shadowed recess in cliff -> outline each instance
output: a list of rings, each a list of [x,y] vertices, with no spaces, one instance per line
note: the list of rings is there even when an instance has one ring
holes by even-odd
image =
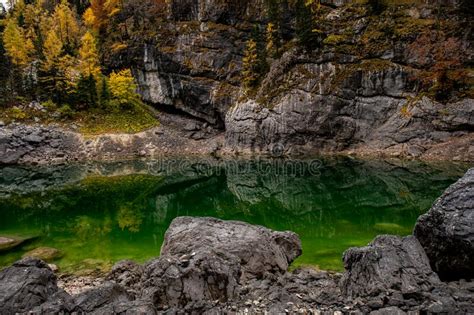
[[[159,255],[164,233],[173,219],[179,216],[207,216],[244,221],[277,230],[290,230],[298,233],[302,240],[303,254],[296,264],[316,265],[323,269],[342,270],[341,254],[349,247],[365,245],[378,234],[410,234],[418,216],[427,211],[435,199],[468,168],[465,164],[444,164],[428,165],[417,162],[389,161],[364,161],[349,159],[331,159],[327,160],[274,160],[246,161],[182,160],[142,161],[102,164],[93,163],[51,167],[0,167],[0,236],[18,239],[38,237],[7,251],[0,252],[0,266],[10,264],[29,251],[39,247],[56,248],[63,254],[51,259],[64,271],[88,271],[96,269],[108,270],[116,260],[131,259],[142,262]]]

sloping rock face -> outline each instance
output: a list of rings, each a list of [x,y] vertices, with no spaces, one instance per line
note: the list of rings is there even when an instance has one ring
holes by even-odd
[[[236,256],[242,265],[242,279],[261,278],[268,273],[284,273],[288,267],[302,252],[300,238],[293,232],[275,232],[263,227],[253,226],[242,222],[232,221],[226,221],[210,218],[200,218],[182,217],[174,220],[165,235],[165,238],[160,255],[171,256],[193,255],[196,251],[206,249],[219,253]]]
[[[222,146],[223,139],[212,130],[184,131],[183,127],[188,120],[178,119],[174,123],[181,125],[179,129],[169,125],[165,128],[161,126],[135,134],[108,134],[86,137],[79,132],[56,126],[28,125],[12,124],[0,127],[0,165],[31,164],[43,164],[51,165],[79,161],[121,160],[134,158],[155,157],[167,154],[188,155],[198,154],[203,155],[211,155]]]
[[[426,251],[432,267],[439,275],[441,279],[447,280],[470,279],[474,278],[474,168],[469,170],[463,178],[448,188],[438,200],[434,204],[427,214],[423,215],[419,218],[415,228],[414,233]]]
[[[473,43],[460,31],[467,19],[456,9],[459,1],[446,2],[443,8],[448,28],[438,32],[432,22],[437,18],[434,0],[419,6],[392,8],[392,12],[374,18],[366,7],[355,5],[350,1],[323,1],[322,17],[329,39],[322,48],[310,53],[298,48],[287,49],[282,57],[267,60],[271,71],[262,75],[261,83],[251,92],[244,92],[241,83],[242,56],[254,25],[260,25],[264,30],[268,21],[267,8],[264,1],[168,1],[168,21],[162,26],[165,39],[157,39],[157,45],[145,44],[139,54],[140,61],[133,67],[141,95],[148,102],[180,110],[219,129],[225,129],[226,153],[294,155],[302,153],[343,152],[364,155],[379,155],[434,159],[473,160],[474,101],[471,94],[435,102],[436,96],[419,87],[439,80],[432,77],[443,73],[442,65],[451,64],[456,71],[467,67],[473,55]],[[289,28],[283,36],[287,39],[294,37],[294,22],[290,18],[295,15],[290,5],[286,10]],[[457,90],[448,84],[447,90]]]
[[[0,127],[0,164],[19,164],[27,160],[34,162],[44,160],[46,156],[48,160],[53,163],[68,160],[72,160],[82,153],[84,146],[79,135],[75,133],[53,128],[33,127],[17,125],[19,126]]]

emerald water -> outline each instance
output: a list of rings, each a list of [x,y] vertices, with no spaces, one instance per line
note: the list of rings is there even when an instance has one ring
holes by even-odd
[[[159,255],[164,233],[172,220],[179,216],[210,216],[225,219],[240,220],[278,230],[290,230],[298,233],[302,241],[303,254],[295,264],[315,265],[327,270],[342,270],[341,254],[350,247],[364,245],[380,234],[410,234],[418,216],[427,211],[435,199],[467,170],[467,165],[447,164],[429,165],[417,162],[395,161],[364,161],[345,158],[316,160],[269,160],[263,161],[167,160],[77,164],[52,167],[0,167],[0,236],[29,237],[35,238],[12,250],[0,252],[0,267],[10,264],[32,249],[43,246],[57,248],[63,252],[63,256],[54,261],[64,272],[89,271],[95,269],[107,270],[116,261],[127,259],[143,262]]]

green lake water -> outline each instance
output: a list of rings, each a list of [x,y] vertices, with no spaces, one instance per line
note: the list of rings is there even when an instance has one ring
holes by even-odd
[[[290,230],[299,234],[303,247],[303,254],[294,265],[314,265],[327,270],[342,270],[341,254],[350,247],[366,245],[378,234],[410,235],[418,216],[428,210],[437,197],[467,170],[468,165],[450,164],[428,164],[395,160],[389,161],[365,161],[343,158],[339,159],[305,160],[220,161],[210,160],[166,160],[79,164],[50,167],[0,167],[0,236],[35,237],[14,250],[0,252],[0,266],[11,264],[29,250],[43,246],[58,248],[64,255],[53,262],[66,272],[90,271],[97,268],[105,270],[118,260],[127,259],[143,262],[159,255],[164,234],[171,221],[177,216],[208,216],[231,220],[240,220],[278,230]]]

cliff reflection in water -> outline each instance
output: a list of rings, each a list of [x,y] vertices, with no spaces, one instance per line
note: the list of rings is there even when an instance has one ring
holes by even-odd
[[[20,236],[40,236],[35,240],[7,253],[0,253],[0,265],[7,265],[29,250],[41,246],[55,247],[66,254],[56,262],[65,270],[74,269],[108,268],[116,261],[127,258],[142,261],[158,255],[164,233],[171,221],[178,216],[208,216],[245,221],[278,230],[293,230],[302,238],[304,253],[297,263],[318,265],[325,269],[342,270],[341,253],[349,247],[365,245],[377,234],[409,234],[418,216],[427,210],[443,190],[464,173],[468,166],[451,164],[429,165],[414,162],[390,161],[364,161],[348,159],[330,159],[326,160],[296,161],[274,160],[260,161],[170,160],[72,165],[53,167],[5,167],[0,169],[0,235]]]

